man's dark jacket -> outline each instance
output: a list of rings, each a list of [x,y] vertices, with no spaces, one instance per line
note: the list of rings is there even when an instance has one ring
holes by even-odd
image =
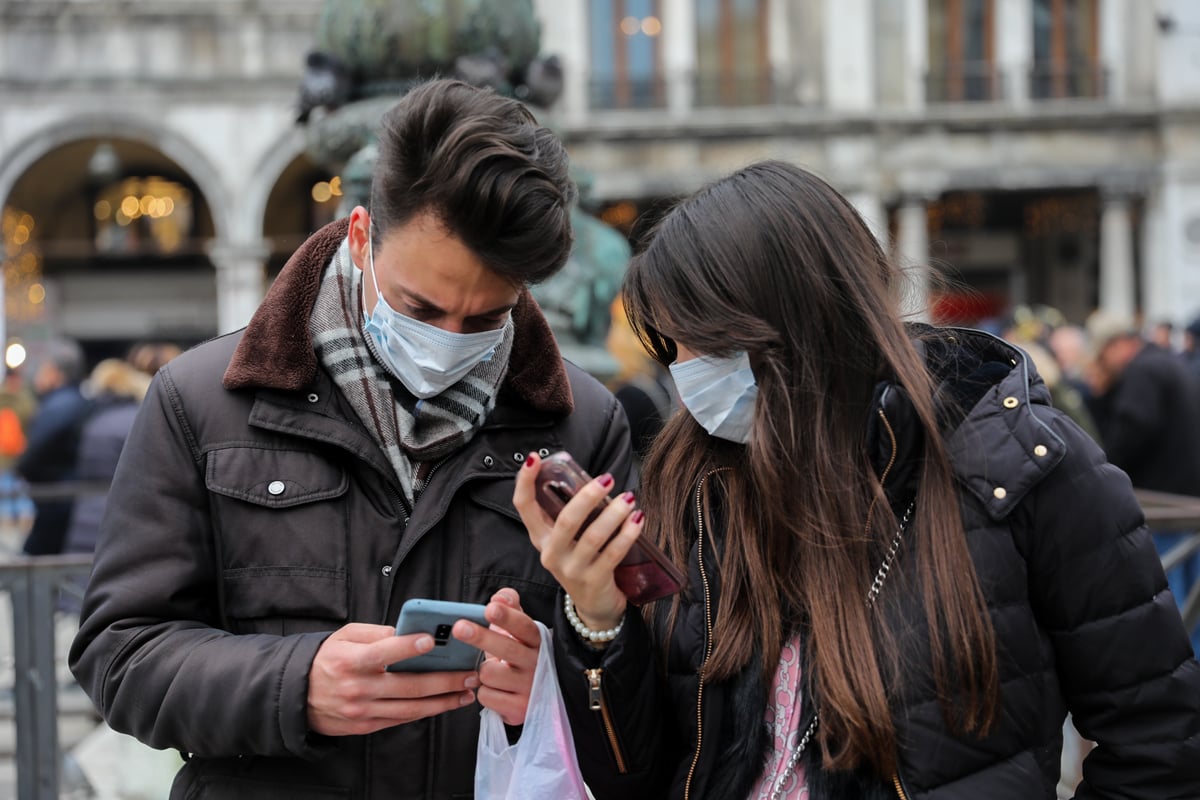
[[[944,330],[923,335],[927,361],[940,383],[947,446],[960,491],[968,546],[988,605],[998,644],[1001,707],[994,730],[985,739],[956,737],[947,729],[931,674],[928,629],[911,554],[922,527],[919,516],[909,527],[897,559],[882,587],[874,612],[886,614],[898,636],[904,685],[889,687],[898,739],[899,773],[888,776],[826,772],[808,749],[807,774],[813,799],[897,800],[1053,800],[1059,776],[1063,721],[1068,708],[1080,733],[1099,744],[1086,758],[1078,799],[1200,799],[1200,673],[1127,478],[1065,414],[1048,406],[1049,393],[1021,351],[979,332]],[[718,510],[705,521],[702,574],[699,545],[692,548],[689,585],[664,658],[640,616],[631,613],[617,639],[600,655],[574,637],[558,609],[557,665],[584,775],[599,800],[645,797],[698,800],[744,799],[761,771],[768,742],[764,718],[769,695],[756,660],[732,680],[699,686],[698,672],[712,634],[711,617],[720,602],[720,553],[725,533]],[[887,435],[885,426],[867,421],[866,451],[880,473],[895,458],[884,487],[899,517],[913,495],[922,445],[911,406],[897,387],[883,384],[869,418],[885,413],[896,438]],[[802,731],[813,713],[813,695],[805,692]],[[601,668],[598,699],[586,670]],[[665,608],[658,608],[655,622],[665,625]],[[874,571],[862,577],[864,598]]]
[[[1127,473],[1136,488],[1200,497],[1200,378],[1179,357],[1148,343],[1134,357],[1105,396],[1091,399],[1093,413],[1100,431],[1101,440],[1109,460]]]
[[[493,413],[470,442],[436,467],[409,520],[392,466],[315,357],[307,326],[321,273],[347,233],[344,221],[319,231],[292,257],[245,331],[215,339],[180,356],[160,371],[139,414],[117,469],[71,663],[75,675],[111,726],[158,748],[178,748],[190,758],[173,786],[172,798],[447,800],[472,796],[479,705],[365,736],[325,737],[309,732],[306,707],[308,673],[315,653],[330,632],[350,621],[394,625],[402,602],[412,596],[483,603],[500,587],[514,587],[531,616],[550,622],[557,584],[543,568],[511,501],[515,474],[528,453],[568,450],[594,475],[612,471],[618,486],[628,486],[632,464],[627,424],[614,398],[593,379],[561,359],[544,318],[526,292],[514,312],[515,335],[509,370]]]

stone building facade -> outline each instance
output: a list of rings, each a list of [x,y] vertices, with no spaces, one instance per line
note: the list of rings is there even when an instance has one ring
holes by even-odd
[[[625,229],[639,216],[729,170],[764,156],[789,159],[814,169],[848,194],[876,231],[911,267],[913,312],[969,322],[1019,303],[1049,303],[1077,321],[1095,306],[1183,323],[1200,312],[1200,4],[1188,0],[614,0],[538,0],[543,52],[560,54],[566,75],[563,96],[546,116],[593,178],[591,201],[605,220]],[[338,208],[338,181],[305,156],[304,130],[295,124],[297,87],[323,6],[321,0],[0,0],[0,191],[8,337],[68,333],[100,356],[144,337],[194,341],[244,325],[291,248]]]

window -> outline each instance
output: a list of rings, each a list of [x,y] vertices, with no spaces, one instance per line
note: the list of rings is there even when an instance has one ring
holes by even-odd
[[[592,107],[608,109],[661,107],[665,104],[665,89],[661,75],[662,69],[659,43],[662,31],[659,0],[590,0],[590,94]]]
[[[767,104],[773,99],[766,27],[768,18],[766,0],[696,0],[697,49],[696,104],[703,106],[738,106]]]
[[[929,0],[929,58],[930,68],[927,84],[927,97],[930,102],[988,101],[1000,98],[999,83],[994,60],[994,0]]]
[[[1034,0],[1033,7],[1034,66],[1032,71],[1030,92],[1033,99],[1043,99],[1077,97],[1100,97],[1103,93],[1103,77],[1099,59],[1099,27],[1098,0]]]

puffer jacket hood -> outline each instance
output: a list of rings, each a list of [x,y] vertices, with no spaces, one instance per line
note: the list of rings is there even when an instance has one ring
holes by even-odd
[[[1055,468],[1065,455],[1065,442],[1040,418],[1036,409],[1050,407],[1051,396],[1030,358],[1016,346],[983,331],[913,325],[914,340],[933,378],[940,426],[948,457],[957,480],[998,520],[1009,514],[1040,479]],[[892,464],[885,487],[896,508],[914,495],[923,444],[919,421],[904,389],[890,380],[876,386],[874,402],[868,416],[866,446],[878,474],[883,475],[887,465]],[[1004,474],[1004,492],[996,492],[995,475]],[[886,419],[897,440],[893,443],[882,418]]]

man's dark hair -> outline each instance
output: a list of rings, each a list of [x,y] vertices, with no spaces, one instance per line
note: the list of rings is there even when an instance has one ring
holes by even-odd
[[[428,211],[479,257],[488,268],[522,285],[546,280],[564,265],[574,242],[569,213],[577,192],[568,174],[568,157],[564,146],[550,130],[542,126],[522,103],[459,81],[442,79],[420,84],[384,115],[371,191],[371,212],[376,237]]]

